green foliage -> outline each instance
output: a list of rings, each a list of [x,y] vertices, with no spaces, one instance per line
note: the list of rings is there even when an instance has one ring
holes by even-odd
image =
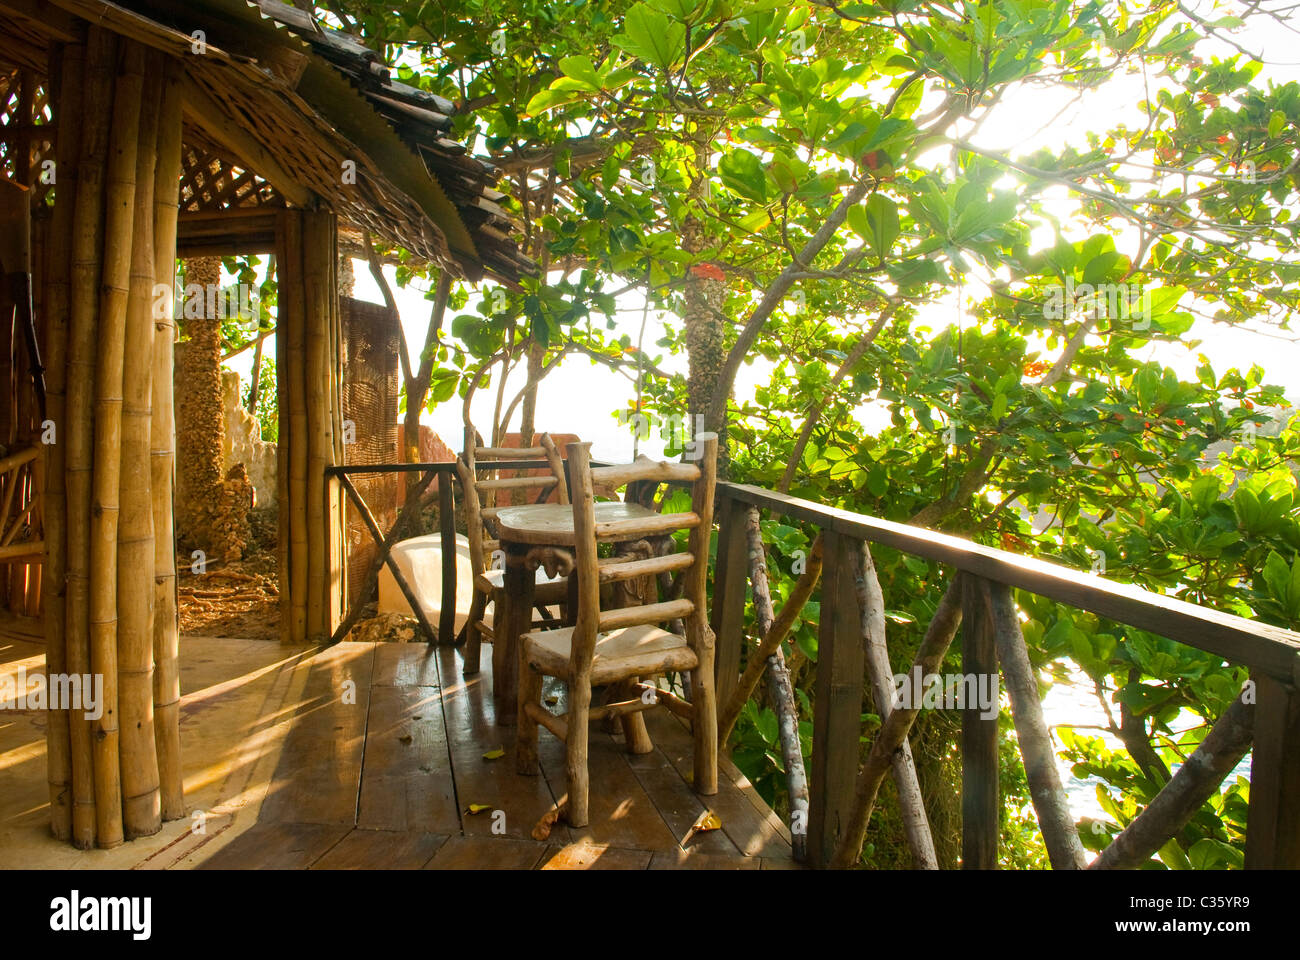
[[[1272,414],[1286,403],[1261,369],[1217,371],[1204,355],[1191,382],[1154,358],[1153,348],[1197,347],[1190,333],[1196,317],[1286,327],[1300,303],[1295,220],[1300,83],[1263,84],[1249,56],[1212,57],[1201,41],[1233,24],[1194,24],[1177,5],[1059,0],[780,6],[767,0],[601,0],[562,7],[539,0],[380,3],[342,0],[327,10],[400,67],[399,79],[467,105],[454,116],[455,136],[479,140],[505,168],[528,254],[554,270],[514,291],[489,287],[473,310],[458,289],[435,359],[429,406],[467,395],[537,350],[548,365],[573,351],[641,379],[633,411],[663,420],[687,414],[685,379],[660,372],[663,359],[686,352],[685,322],[640,353],[616,322],[619,290],[637,290],[656,311],[687,319],[708,294],[726,350],[757,316],[745,357],[766,371],[753,394],[726,408],[732,478],[773,487],[790,470],[791,493],[893,520],[938,526],[1014,552],[1040,555],[1187,600],[1292,628],[1300,626],[1300,428]],[[1149,745],[1165,768],[1181,762],[1240,687],[1242,671],[1168,640],[1022,594],[1026,639],[1042,674],[1062,683],[1083,672],[1134,746]],[[1146,78],[1141,124],[1128,125],[1094,109],[1082,137],[1017,152],[988,150],[965,136],[1029,88],[1088,98],[1120,75]],[[1061,732],[1067,757],[1100,782],[1109,821],[1082,827],[1090,845],[1120,828],[1155,794],[1160,774],[1078,730]],[[944,581],[937,567],[878,549],[895,670],[910,662]],[[1226,786],[1153,865],[1231,866],[1239,862],[1245,786]],[[945,864],[956,860],[952,718],[923,714],[912,736]],[[1004,741],[1004,857],[1009,865],[1042,865],[1043,857],[1014,745]],[[735,756],[771,803],[781,806],[782,770],[763,708],[755,703],[736,726]],[[788,594],[807,529],[766,523],[775,603]],[[788,643],[808,722],[820,610],[815,596]],[[866,859],[877,865],[903,862],[896,819],[884,795]],[[407,258],[397,273],[402,285],[430,277]],[[700,229],[702,250],[688,254],[681,241],[688,222]],[[957,323],[933,327],[957,300]]]

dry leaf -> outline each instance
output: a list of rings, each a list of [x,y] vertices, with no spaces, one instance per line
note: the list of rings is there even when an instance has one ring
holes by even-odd
[[[544,841],[548,839],[554,825],[559,819],[561,812],[561,808],[556,808],[547,813],[540,819],[531,832],[533,839],[540,841]]]
[[[544,698],[544,703],[548,706],[553,706],[558,703],[559,697],[554,695]]]
[[[494,760],[502,758],[505,754],[504,747],[498,747],[487,752],[482,755],[482,758],[486,760]]]
[[[471,815],[477,815],[492,809],[492,806],[488,804],[480,804],[472,803],[463,811]]]
[[[681,842],[683,849],[696,834],[720,829],[722,825],[719,817],[710,810],[706,810],[696,820]]]
[[[412,743],[413,739],[412,735],[407,734],[402,736],[398,738],[400,743],[407,744]]]

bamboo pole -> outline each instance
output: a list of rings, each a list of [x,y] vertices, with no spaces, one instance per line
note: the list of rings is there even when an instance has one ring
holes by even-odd
[[[332,246],[329,229],[332,218],[324,214],[304,215],[302,257],[307,309],[305,316],[307,456],[306,494],[308,558],[307,591],[307,627],[309,640],[317,640],[329,637],[327,593],[329,574],[329,515],[325,485],[325,470],[333,461],[333,439],[331,407],[332,382],[334,373],[329,344],[331,331],[329,299],[337,295],[332,283]]]
[[[125,328],[121,422],[120,509],[117,543],[117,579],[120,751],[124,831],[127,839],[150,835],[161,829],[159,775],[154,726],[154,598],[153,585],[154,531],[151,486],[151,453],[154,257],[152,227],[162,67],[161,55],[151,52],[146,59],[144,92],[139,121],[129,288]]]
[[[282,643],[291,643],[294,638],[293,630],[292,603],[290,504],[291,443],[290,439],[289,360],[291,345],[287,302],[289,287],[296,278],[293,265],[296,261],[288,255],[286,248],[287,220],[294,215],[287,212],[279,217],[276,235],[276,268],[279,293],[275,329],[276,398],[277,402],[277,544],[276,549],[277,567],[279,634]]]
[[[158,116],[158,138],[153,195],[153,284],[164,284],[168,292],[165,307],[153,321],[150,439],[150,478],[153,521],[153,591],[154,595],[153,660],[154,734],[159,776],[161,817],[168,821],[184,816],[179,729],[180,689],[174,522],[175,428],[173,398],[174,345],[176,332],[172,294],[176,271],[176,243],[181,157],[182,108],[180,63],[169,58],[164,62]]]
[[[288,440],[290,447],[289,499],[281,508],[290,511],[290,582],[291,640],[302,644],[307,638],[308,550],[307,483],[307,436],[305,348],[305,293],[303,283],[302,214],[296,210],[287,212],[285,219],[285,238],[286,256],[280,289],[287,295],[281,303],[287,319],[289,349],[285,361],[288,371]],[[282,411],[281,428],[283,432],[285,421]]]
[[[90,674],[89,599],[92,457],[96,339],[96,298],[100,283],[103,228],[103,190],[117,41],[110,31],[91,26],[87,45],[83,108],[77,119],[81,127],[73,230],[65,423],[57,424],[66,443],[67,545],[66,640],[70,673]],[[73,781],[73,843],[80,848],[93,847],[97,830],[91,728],[84,711],[73,711],[69,717]]]
[[[852,554],[853,573],[859,604],[868,673],[876,706],[883,726],[892,710],[895,691],[885,635],[885,610],[883,594],[868,545],[863,540]],[[907,840],[918,869],[938,870],[938,863],[909,740],[904,739],[894,752],[891,761],[902,820]]]
[[[120,741],[117,599],[117,537],[120,495],[122,394],[128,289],[130,276],[136,166],[143,83],[144,47],[130,41],[123,46],[115,83],[111,134],[105,184],[105,217],[94,401],[93,495],[91,529],[89,603],[92,671],[103,676],[103,711],[93,723],[97,841],[100,847],[114,847],[123,841]]]
[[[59,431],[65,425],[71,254],[74,206],[83,99],[84,46],[73,44],[60,48],[50,74],[58,80],[53,92],[53,110],[56,126],[56,181],[58,189],[45,262],[48,280],[45,312],[47,385],[47,417]],[[44,568],[47,572],[43,622],[45,631],[47,677],[68,672],[68,654],[65,622],[67,559],[65,445],[56,441],[44,447],[46,460],[42,518],[45,546]],[[56,839],[67,840],[72,837],[72,761],[69,710],[50,710],[47,728],[47,773],[51,811],[51,829]]]

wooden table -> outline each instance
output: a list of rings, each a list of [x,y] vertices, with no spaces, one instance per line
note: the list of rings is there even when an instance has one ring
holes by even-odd
[[[559,504],[540,504],[502,508],[496,515],[500,546],[505,555],[504,592],[507,601],[505,610],[496,609],[494,617],[493,670],[493,692],[498,722],[513,725],[517,707],[520,637],[531,628],[536,569],[540,564],[566,574],[572,573],[575,538],[572,506]],[[627,520],[637,520],[656,515],[654,511],[640,505],[609,501],[594,504],[598,539],[611,542],[623,539],[616,531],[606,537],[598,535],[601,525]],[[571,588],[571,601],[576,591]]]

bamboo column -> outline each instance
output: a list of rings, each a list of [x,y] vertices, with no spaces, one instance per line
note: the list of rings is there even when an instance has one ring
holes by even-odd
[[[145,64],[145,83],[139,121],[129,287],[124,338],[121,421],[120,510],[117,543],[117,584],[120,750],[124,829],[127,839],[153,834],[161,828],[159,777],[154,725],[154,605],[153,566],[155,544],[151,476],[154,251],[153,246],[154,192],[161,84],[161,56],[151,52]]]
[[[56,185],[63,199],[55,204],[49,246],[45,256],[48,283],[45,301],[47,416],[56,426],[55,442],[44,447],[46,462],[42,520],[46,550],[43,567],[47,572],[43,623],[45,631],[47,676],[69,671],[65,616],[67,553],[65,447],[56,434],[65,426],[70,280],[74,200],[77,190],[77,161],[80,145],[83,75],[86,53],[83,45],[67,45],[52,60],[51,75],[57,79],[51,97],[56,124]],[[52,832],[57,839],[68,840],[72,835],[72,762],[69,711],[51,709],[47,729],[47,777],[49,785]]]
[[[288,481],[281,480],[281,574],[289,588],[282,596],[287,627],[282,626],[282,639],[299,642],[327,640],[340,618],[343,587],[342,490],[326,483],[326,468],[342,461],[340,327],[337,292],[337,222],[334,215],[291,210],[284,213],[279,246],[280,314],[277,329],[277,372],[281,386],[280,466]]]
[[[289,513],[289,545],[290,592],[287,612],[291,619],[290,640],[305,643],[308,627],[308,531],[307,484],[308,470],[305,344],[306,306],[303,285],[302,213],[289,210],[284,218],[284,271],[280,288],[286,295],[280,302],[287,333],[286,365],[288,374],[288,408],[280,413],[281,441],[289,446],[289,497],[280,507]],[[283,433],[287,424],[287,438]]]
[[[182,105],[180,64],[170,59],[164,64],[158,112],[159,126],[153,197],[154,285],[163,284],[168,292],[164,311],[154,318],[151,429],[150,481],[154,531],[153,574],[154,612],[153,639],[154,734],[159,774],[161,815],[165,821],[184,816],[179,731],[180,684],[179,679],[179,640],[176,586],[174,515],[175,430],[173,396],[174,345],[176,332],[171,292],[175,284],[177,223],[181,158]]]
[[[108,31],[94,26],[89,30],[82,112],[67,118],[81,126],[73,226],[67,367],[66,422],[58,425],[66,445],[67,533],[66,647],[68,671],[87,675],[92,669],[89,629],[91,486],[96,340],[96,298],[100,283],[103,228],[103,188],[117,39]],[[90,722],[83,711],[69,712],[73,784],[72,832],[74,844],[85,849],[96,841],[96,803]]]
[[[333,442],[330,407],[333,367],[330,354],[331,327],[329,301],[337,296],[333,277],[334,255],[329,234],[322,223],[330,219],[327,215],[303,214],[302,281],[308,309],[304,318],[306,373],[307,468],[306,489],[308,559],[307,588],[307,627],[309,640],[329,637],[326,590],[329,545],[325,489],[325,468],[333,462]]]
[[[103,711],[93,723],[97,837],[100,847],[116,846],[123,838],[120,748],[117,598],[117,534],[119,521],[122,426],[122,396],[128,291],[130,276],[139,128],[143,84],[144,50],[138,44],[124,44],[116,78],[105,191],[105,217],[94,402],[93,491],[90,554],[89,608],[92,670],[103,677]]]

